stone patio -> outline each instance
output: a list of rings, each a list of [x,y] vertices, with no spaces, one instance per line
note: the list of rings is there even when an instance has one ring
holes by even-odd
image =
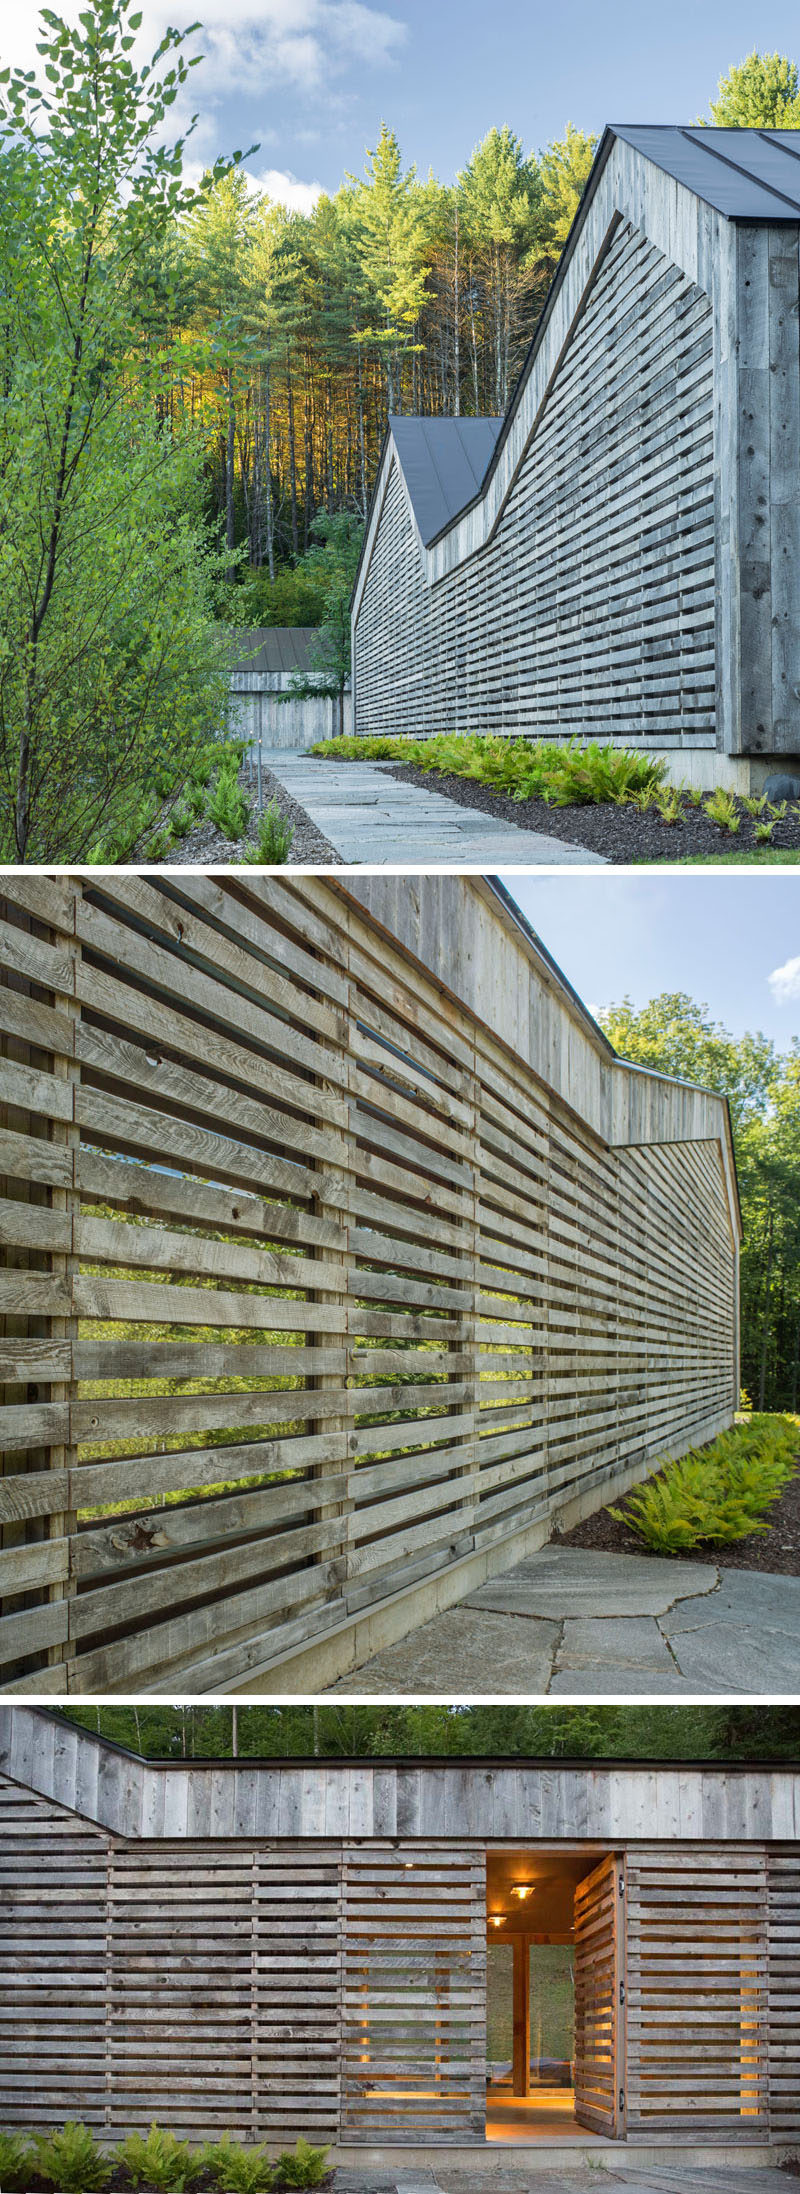
[[[337,1681],[331,1694],[453,1697],[526,1695],[796,1696],[800,1688],[800,1578],[720,1568],[707,1564],[550,1545],[486,1584]]]

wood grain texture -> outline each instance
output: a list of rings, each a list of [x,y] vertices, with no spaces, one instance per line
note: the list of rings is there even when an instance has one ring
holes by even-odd
[[[622,1066],[544,957],[481,880],[448,877],[347,886],[306,878],[288,885],[115,877],[76,885],[64,931],[25,907],[7,916],[7,963],[17,934],[48,985],[6,975],[25,1035],[7,1036],[9,1172],[0,1179],[1,1278],[0,1681],[9,1691],[56,1667],[63,1689],[80,1692],[214,1682],[286,1653],[482,1549],[501,1545],[578,1493],[600,1500],[613,1477],[715,1432],[735,1406],[737,1208],[727,1120],[719,1099]],[[47,988],[65,1000],[64,1026],[38,1025]]]
[[[0,1705],[0,2108],[5,2125],[40,2126],[79,2116],[113,2139],[156,2118],[193,2137],[265,2138],[274,2149],[304,2135],[359,2144],[480,2144],[484,2137],[486,2053],[486,1859],[494,1851],[584,1853],[589,1864],[576,1890],[576,2108],[583,2123],[608,2137],[745,2146],[797,2135],[800,2085],[800,1776],[797,1771],[609,1763],[319,1761],[168,1764],[142,1762],[33,1707]]]
[[[800,228],[791,221],[730,221],[632,147],[616,140],[581,210],[485,480],[473,501],[431,542],[422,541],[391,433],[371,513],[353,608],[356,731],[602,737],[677,754],[714,747],[729,756],[800,754],[800,635],[795,584],[800,540]]]

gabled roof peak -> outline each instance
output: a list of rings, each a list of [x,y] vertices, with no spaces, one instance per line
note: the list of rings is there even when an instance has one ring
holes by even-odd
[[[734,220],[800,221],[800,130],[658,125],[609,125],[606,135],[624,141],[728,218]]]
[[[481,416],[437,417],[390,414],[389,425],[422,541],[427,546],[461,509],[471,501],[481,486],[503,422],[500,417]]]

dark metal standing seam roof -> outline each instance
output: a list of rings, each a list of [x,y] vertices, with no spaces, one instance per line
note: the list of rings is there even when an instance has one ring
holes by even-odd
[[[734,220],[800,221],[800,130],[610,125],[611,134],[634,148],[728,218]]]
[[[232,634],[233,659],[231,668],[243,672],[254,672],[271,675],[296,671],[304,672],[310,669],[312,652],[319,635],[316,626],[277,627],[242,628]]]
[[[475,495],[481,485],[503,422],[500,417],[426,417],[390,414],[389,425],[421,537],[426,545]]]

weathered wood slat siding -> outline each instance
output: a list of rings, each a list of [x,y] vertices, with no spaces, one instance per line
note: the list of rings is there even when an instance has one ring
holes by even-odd
[[[143,878],[9,879],[0,930],[2,1314],[0,1676],[5,1687],[57,1691],[224,1685],[482,1549],[509,1546],[576,1495],[585,1498],[728,1423],[735,1401],[737,1219],[726,1115],[719,1100],[622,1066],[487,886],[449,877],[351,890],[321,882],[224,881],[195,875],[162,885]]]
[[[110,1839],[100,1828],[0,1775],[0,2124],[29,2124],[40,2128],[75,2114],[98,2126],[105,2118],[108,1960],[107,1929],[107,1857]]]
[[[800,1776],[790,1769],[753,1771],[603,1764],[326,1762],[148,1766],[21,1706],[0,1709],[0,2038],[0,2116],[7,2125],[57,2123],[78,2115],[114,2137],[158,2117],[199,2136],[223,2130],[281,2145],[298,2134],[355,2141],[481,2141],[485,2063],[485,1860],[495,1848],[582,1847],[600,1862],[577,1892],[577,2101],[584,2122],[638,2139],[747,2143],[789,2139],[800,2130]]]
[[[732,756],[800,753],[800,639],[795,580],[800,544],[800,335],[798,323],[798,226],[729,220],[631,146],[615,140],[581,221],[482,492],[433,542],[422,543],[390,437],[354,601],[355,724],[359,733],[443,731],[593,736],[683,753],[708,747]]]
[[[770,2120],[774,2134],[790,2136],[800,2134],[800,1844],[770,1850],[767,1859],[768,1921],[769,2082]]]
[[[366,1844],[345,1853],[342,1874],[343,2030],[342,2137],[356,2141],[454,2142],[483,2139],[486,2071],[486,1942],[484,1850],[474,1845],[445,1846],[434,1843],[408,1855],[409,1845],[395,1849]]]
[[[573,2072],[576,2116],[582,2125],[609,2138],[621,2132],[620,2090],[624,2091],[624,2057],[621,2046],[624,2027],[621,1945],[624,1941],[624,1928],[620,1924],[620,1881],[625,1875],[617,1856],[609,1855],[576,1887],[574,1906],[575,1950],[575,2039]]]
[[[666,2132],[678,2124],[689,2125],[700,2143],[733,2134],[741,2141],[762,2141],[769,2119],[767,2023],[768,1999],[767,1852],[751,1846],[696,1846],[677,1855],[656,1845],[630,1853],[627,1875],[628,2126],[643,2132]]]
[[[657,731],[660,744],[714,744],[714,511],[712,362],[713,336],[711,303],[638,232],[624,225],[616,232],[554,381],[497,529],[471,559],[430,586],[401,474],[395,466],[356,624],[358,732],[417,731],[603,733],[635,743]]]

